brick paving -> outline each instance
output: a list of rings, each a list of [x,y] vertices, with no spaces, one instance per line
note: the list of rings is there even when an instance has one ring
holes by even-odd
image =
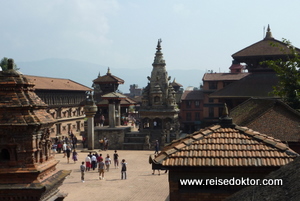
[[[99,175],[97,169],[85,173],[85,182],[82,184],[80,177],[80,172],[79,168],[82,161],[84,160],[88,153],[86,152],[80,152],[83,150],[78,147],[78,160],[75,165],[71,158],[69,165],[66,158],[63,158],[63,154],[56,154],[56,159],[61,162],[57,165],[57,169],[72,170],[72,173],[65,180],[63,184],[60,188],[60,192],[67,193],[69,194],[65,199],[65,201],[76,201],[87,200],[92,201],[97,200],[126,201],[138,201],[142,200],[147,201],[155,200],[160,201],[168,201],[169,199],[168,173],[166,174],[162,170],[160,177],[157,173],[153,176],[151,166],[148,161],[149,155],[155,153],[152,151],[118,150],[119,157],[120,161],[124,158],[128,164],[127,165],[127,180],[121,180],[121,176],[120,169],[115,169],[113,164],[111,165],[109,173],[105,171],[105,180],[99,180]],[[114,150],[100,151],[104,157],[108,154],[113,161],[113,156]]]

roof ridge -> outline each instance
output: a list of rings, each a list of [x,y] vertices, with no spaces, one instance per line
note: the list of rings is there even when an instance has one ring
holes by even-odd
[[[198,140],[206,136],[211,134],[222,126],[218,125],[213,125],[211,126],[200,130],[195,132],[191,135],[185,137],[181,139],[179,139],[170,143],[168,146],[178,143],[177,145],[170,149],[169,150],[160,152],[158,156],[154,159],[153,160],[154,163],[159,163],[169,156],[168,155],[175,153],[183,148],[192,144],[193,142]]]
[[[235,128],[241,131],[245,134],[253,138],[255,138],[255,140],[259,140],[267,144],[284,152],[288,155],[295,155],[299,156],[299,154],[295,152],[291,149],[285,144],[283,143],[278,139],[272,137],[266,134],[263,134],[259,132],[253,130],[247,127],[245,127],[235,126]]]

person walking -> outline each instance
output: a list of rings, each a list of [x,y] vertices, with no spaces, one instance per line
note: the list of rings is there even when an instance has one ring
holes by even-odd
[[[105,165],[102,158],[101,160],[100,158],[100,161],[98,165],[99,178],[100,180],[103,179],[104,181],[104,165]]]
[[[127,172],[127,166],[126,168],[127,164],[125,161],[125,159],[122,159],[121,166],[122,166],[121,171],[121,179],[124,179],[122,178],[127,179],[126,170]]]
[[[72,153],[72,158],[74,161],[75,164],[77,160],[78,160],[77,157],[78,154],[75,149],[74,149]]]
[[[69,163],[70,156],[71,152],[71,148],[68,146],[67,145],[66,153],[67,159],[67,163]]]
[[[90,171],[91,165],[91,159],[88,154],[86,158],[85,157],[86,167],[86,171]]]
[[[67,145],[66,142],[64,142],[62,147],[64,156],[62,157],[65,158],[66,154]]]
[[[107,172],[109,172],[109,168],[111,163],[111,160],[109,154],[107,154],[107,157],[105,159],[105,164]]]
[[[92,168],[94,171],[97,165],[97,159],[94,153],[91,158],[92,166]]]
[[[81,176],[81,181],[84,182],[84,177],[86,166],[85,168],[84,162],[85,161],[83,161],[80,166]]]
[[[115,150],[114,157],[114,164],[115,168],[118,168],[119,162],[118,158],[119,156],[117,152],[117,150]]]
[[[153,154],[158,154],[159,148],[159,144],[158,140],[156,140],[155,145],[155,153]]]

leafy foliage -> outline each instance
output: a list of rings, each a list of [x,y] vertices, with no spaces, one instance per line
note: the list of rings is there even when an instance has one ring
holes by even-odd
[[[297,52],[295,48],[291,44],[289,40],[283,39],[283,43],[285,43],[287,48],[280,48],[283,53],[287,56],[287,59],[267,60],[269,61],[261,62],[274,70],[279,78],[279,82],[278,85],[273,87],[274,89],[273,94],[279,96],[290,106],[295,109],[300,109],[300,59],[299,52]],[[278,47],[278,44],[274,43],[272,46]]]
[[[3,71],[7,70],[8,68],[8,58],[7,57],[3,57],[0,63],[0,65]],[[14,64],[14,68],[15,70],[19,70],[19,67],[18,69],[16,64]]]

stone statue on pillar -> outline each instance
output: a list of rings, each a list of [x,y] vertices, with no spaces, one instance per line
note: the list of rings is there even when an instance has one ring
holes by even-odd
[[[95,104],[92,94],[90,93],[87,97],[84,108],[85,114],[88,120],[88,128],[87,126],[88,134],[87,138],[88,142],[88,148],[89,150],[93,150],[94,148],[94,115],[95,115],[97,111],[97,107]]]

